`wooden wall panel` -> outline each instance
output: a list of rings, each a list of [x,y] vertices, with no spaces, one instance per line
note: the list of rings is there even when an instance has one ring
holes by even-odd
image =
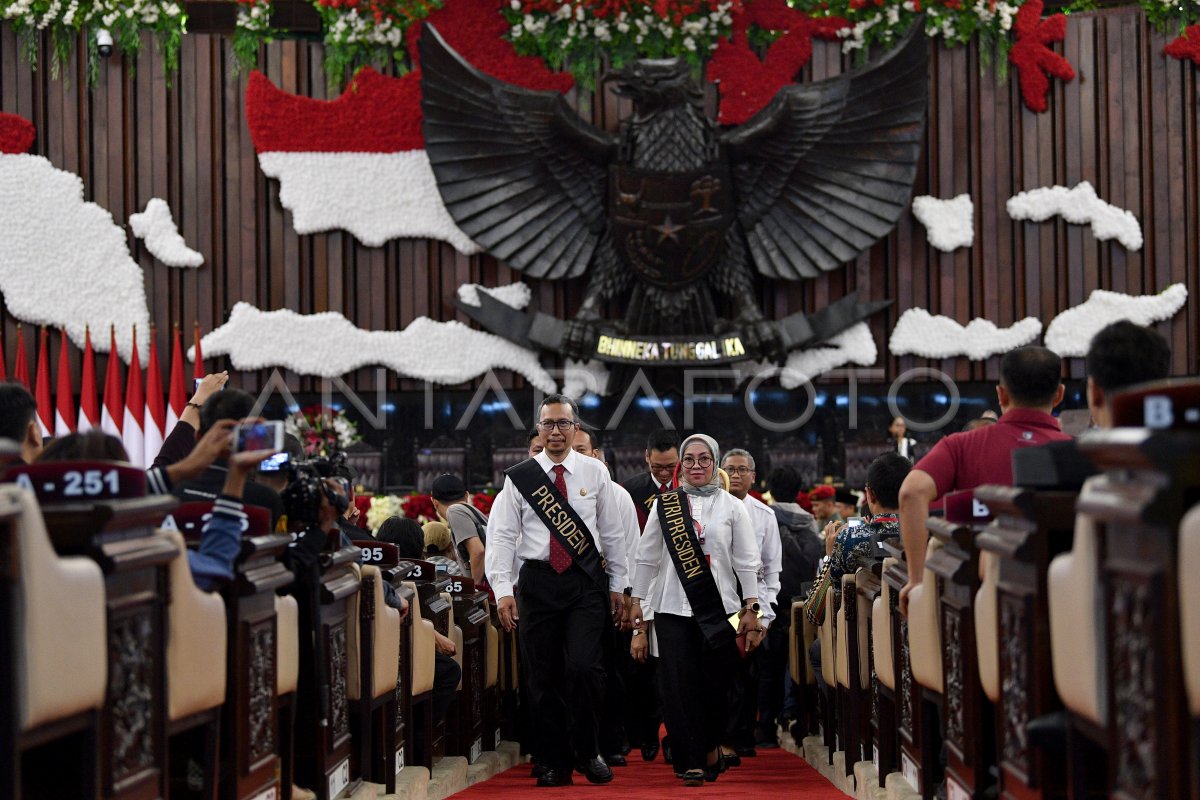
[[[975,247],[946,255],[927,246],[924,228],[906,213],[890,236],[845,269],[804,284],[762,283],[762,305],[777,318],[797,310],[816,310],[855,287],[871,298],[896,301],[871,322],[888,377],[915,366],[937,366],[959,380],[995,380],[998,365],[957,359],[936,362],[886,355],[886,336],[902,311],[915,305],[965,322],[982,316],[1003,326],[1029,315],[1048,321],[1098,288],[1137,293],[1157,292],[1173,282],[1186,282],[1193,299],[1176,319],[1161,327],[1173,342],[1175,374],[1195,373],[1200,355],[1200,176],[1196,69],[1162,55],[1165,38],[1151,30],[1136,7],[1071,15],[1062,49],[1079,75],[1071,84],[1053,83],[1049,112],[1035,115],[1022,106],[1015,80],[997,82],[995,63],[981,70],[978,48],[931,48],[930,119],[914,193],[950,197],[969,191],[976,205]],[[467,321],[449,305],[460,283],[504,284],[521,276],[488,257],[465,257],[439,241],[394,241],[380,248],[365,248],[344,232],[299,237],[278,200],[279,187],[258,170],[244,115],[245,76],[235,75],[229,40],[207,35],[185,36],[180,71],[168,87],[156,48],[148,39],[136,68],[116,57],[103,63],[99,82],[89,89],[80,57],[74,55],[58,78],[47,67],[31,73],[10,27],[0,25],[0,109],[30,118],[39,130],[34,151],[83,178],[87,196],[109,210],[120,225],[155,196],[167,199],[188,243],[208,259],[200,270],[174,270],[158,263],[132,238],[130,251],[143,268],[160,352],[165,358],[172,324],[181,324],[188,342],[194,321],[208,332],[241,300],[265,309],[288,307],[307,314],[334,309],[368,330],[398,329],[420,316]],[[1037,225],[1009,219],[1004,200],[1020,190],[1090,180],[1104,199],[1134,212],[1142,223],[1147,245],[1138,253],[1095,239],[1089,229],[1056,221]],[[321,45],[287,40],[265,48],[261,67],[285,91],[326,98]],[[532,282],[536,307],[563,316],[579,307],[586,280],[566,284]],[[582,104],[595,123],[613,131],[630,109],[629,102],[602,90]],[[837,74],[850,65],[834,44],[818,43],[804,81]],[[353,386],[373,389],[376,370],[368,368],[346,377]],[[4,341],[10,366],[15,354],[15,321],[5,316]],[[389,389],[417,389],[420,385],[391,374]],[[257,388],[267,373],[238,375],[246,388]],[[313,390],[315,382],[288,375],[293,390]],[[1074,359],[1070,375],[1082,376],[1082,363]]]

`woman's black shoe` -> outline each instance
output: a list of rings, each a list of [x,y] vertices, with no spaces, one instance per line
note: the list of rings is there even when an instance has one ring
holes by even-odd
[[[684,787],[696,787],[703,786],[706,778],[706,771],[698,769],[690,769],[685,772],[682,777]]]
[[[740,756],[734,753],[721,753],[721,763],[726,767],[740,767],[742,762]]]
[[[641,747],[641,756],[645,762],[653,761],[659,752],[660,746],[656,738],[651,744]]]
[[[707,765],[704,770],[704,777],[707,782],[715,782],[720,774],[726,770],[724,755],[718,754],[717,762]]]
[[[545,768],[544,772],[538,777],[536,785],[540,787],[555,787],[573,785],[571,770],[560,770],[553,768]]]

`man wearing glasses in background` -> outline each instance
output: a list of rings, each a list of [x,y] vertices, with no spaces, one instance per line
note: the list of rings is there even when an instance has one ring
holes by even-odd
[[[763,611],[761,622],[764,629],[769,629],[778,612],[776,604],[782,567],[782,545],[778,521],[774,512],[769,506],[749,493],[756,483],[755,463],[752,455],[744,449],[731,449],[723,455],[722,466],[729,478],[729,493],[743,502],[749,515],[761,556],[761,565],[758,577],[760,599]],[[733,763],[739,763],[741,757],[755,755],[756,738],[769,748],[774,737],[756,737],[758,672],[760,656],[757,649],[741,661],[730,694],[730,719],[724,743],[735,757]]]
[[[572,785],[572,769],[579,770],[591,783],[608,783],[613,774],[599,754],[597,737],[605,677],[602,658],[603,626],[622,623],[624,591],[628,585],[625,535],[620,508],[605,464],[575,452],[572,446],[579,423],[577,404],[565,395],[551,395],[540,404],[537,424],[545,450],[507,471],[503,490],[497,497],[488,521],[485,572],[496,597],[499,618],[506,631],[520,626],[522,667],[528,673],[538,737],[533,747],[543,765],[537,786]],[[514,554],[524,562],[519,576],[513,574]],[[513,583],[520,583],[519,597],[514,598]]]
[[[623,486],[630,494],[637,508],[639,525],[644,529],[649,511],[658,495],[670,488],[679,459],[677,434],[671,430],[660,430],[649,436],[644,454],[647,471],[639,474],[624,482]]]

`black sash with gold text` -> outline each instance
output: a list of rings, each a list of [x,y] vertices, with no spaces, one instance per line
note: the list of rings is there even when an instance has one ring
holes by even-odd
[[[552,536],[562,544],[575,562],[607,592],[609,586],[606,563],[597,548],[592,534],[577,512],[561,495],[540,464],[531,458],[524,461],[507,470],[506,474],[531,507],[539,519],[547,528]]]
[[[658,518],[667,548],[696,620],[710,648],[715,649],[735,644],[735,631],[728,622],[721,596],[710,567],[700,545],[682,489],[665,492],[658,496]]]

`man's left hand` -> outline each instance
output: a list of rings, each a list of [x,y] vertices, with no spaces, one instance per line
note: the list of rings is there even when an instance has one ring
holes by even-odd
[[[620,628],[624,622],[625,614],[625,597],[623,593],[610,591],[610,611],[615,627]]]

